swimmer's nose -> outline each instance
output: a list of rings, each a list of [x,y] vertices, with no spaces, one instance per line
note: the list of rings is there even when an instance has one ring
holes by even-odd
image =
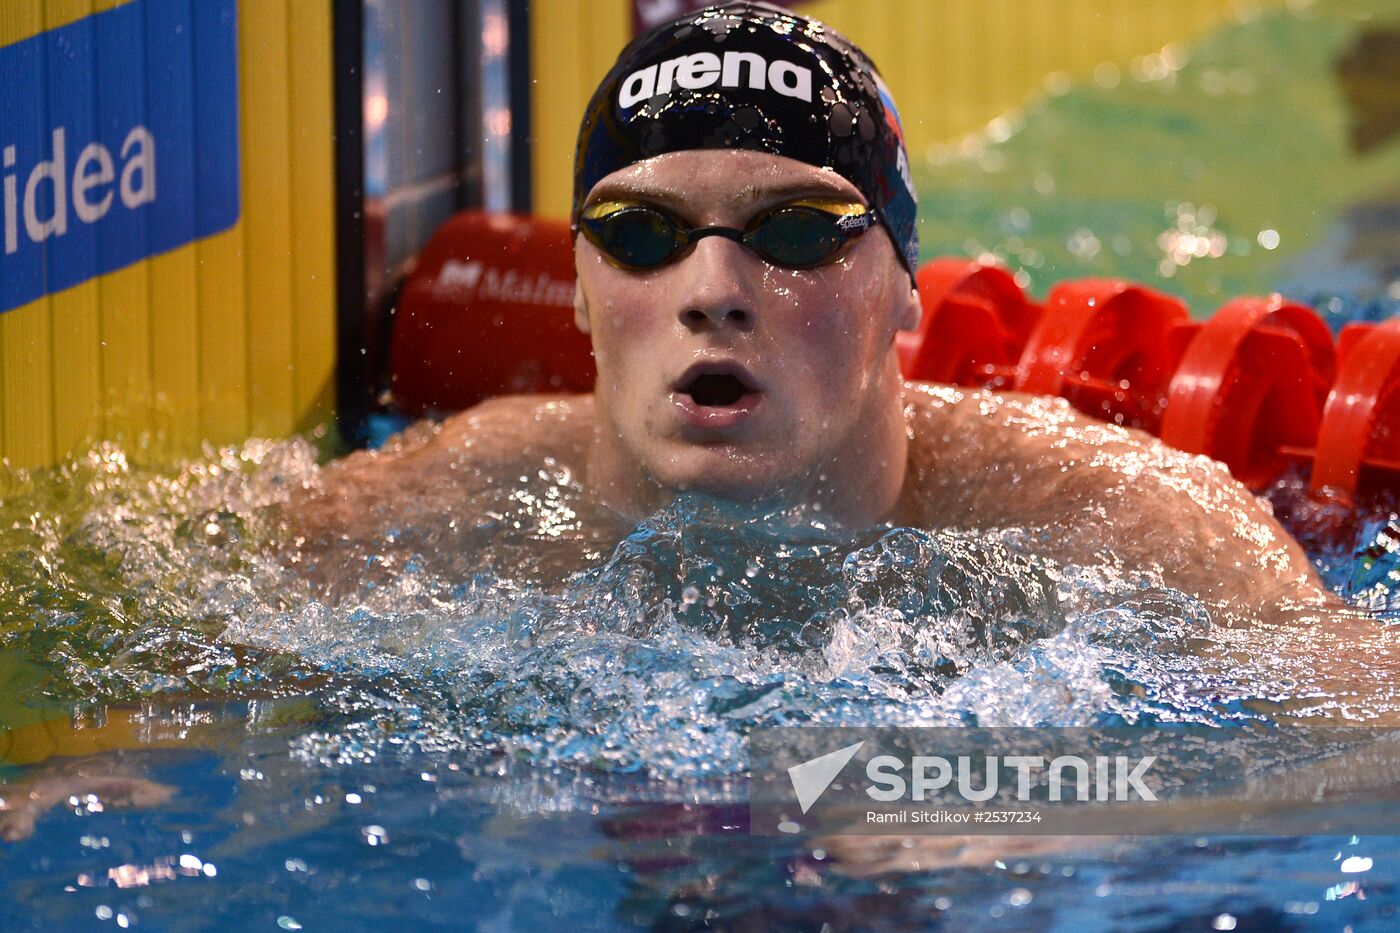
[[[746,331],[754,326],[756,301],[754,292],[756,266],[761,265],[761,260],[749,253],[741,244],[719,237],[706,237],[695,244],[681,260],[681,272],[675,297],[679,304],[679,314],[682,324],[692,330],[731,328]]]

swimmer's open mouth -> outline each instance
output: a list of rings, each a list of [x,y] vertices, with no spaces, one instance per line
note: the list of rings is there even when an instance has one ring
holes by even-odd
[[[753,380],[743,368],[737,364],[721,363],[717,364],[698,364],[690,368],[675,385],[676,391],[691,398],[696,405],[704,407],[725,408],[739,404],[744,397],[759,391]]]

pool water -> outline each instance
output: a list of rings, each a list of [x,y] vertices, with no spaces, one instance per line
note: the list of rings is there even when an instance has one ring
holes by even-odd
[[[373,923],[478,928],[924,929],[928,928],[1095,929],[1387,927],[1400,909],[1397,837],[1164,838],[1043,850],[1013,841],[986,858],[955,848],[919,855],[921,870],[876,871],[901,854],[815,838],[767,839],[748,835],[745,734],[774,724],[1039,725],[1194,722],[1226,729],[1358,707],[1349,696],[1293,696],[1284,645],[1256,635],[1253,659],[1222,668],[1210,645],[1239,657],[1240,637],[1187,595],[1101,568],[1066,568],[1020,555],[1010,535],[878,527],[850,540],[782,519],[738,520],[717,502],[685,497],[604,547],[581,527],[578,481],[557,468],[502,479],[471,533],[483,542],[439,569],[409,529],[393,528],[334,584],[309,551],[286,550],[279,503],[320,471],[310,444],[295,440],[219,450],[174,470],[135,468],[111,445],[50,471],[19,477],[0,510],[0,665],[11,762],[81,746],[108,770],[140,775],[177,790],[170,800],[139,809],[112,809],[77,794],[40,816],[33,835],[0,847],[0,924],[6,929],[140,925],[160,929],[336,928]],[[1330,577],[1345,587],[1356,525],[1316,553]],[[1324,528],[1293,476],[1272,492],[1283,515]],[[9,767],[7,780],[26,780],[63,763]],[[1384,612],[1390,585],[1383,575],[1366,596]]]

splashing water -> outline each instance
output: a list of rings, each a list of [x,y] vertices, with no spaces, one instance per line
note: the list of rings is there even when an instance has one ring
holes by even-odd
[[[215,924],[240,929],[275,897],[288,921],[360,922],[411,890],[403,909],[423,923],[454,923],[468,910],[493,929],[553,923],[565,915],[577,929],[684,925],[698,917],[785,927],[843,915],[868,928],[904,929],[910,916],[945,915],[977,926],[1006,904],[1041,926],[1082,913],[1086,883],[1102,898],[1111,885],[1192,884],[1201,860],[1177,854],[1099,861],[1027,850],[1010,875],[908,874],[897,883],[860,879],[862,865],[901,861],[876,849],[840,853],[833,873],[821,848],[746,836],[746,734],[769,725],[1084,725],[1162,722],[1265,725],[1355,700],[1317,693],[1290,662],[1288,624],[1253,634],[1219,625],[1197,600],[1106,567],[1061,567],[1020,552],[1021,528],[993,534],[878,527],[847,539],[779,517],[737,520],[721,503],[687,496],[608,540],[590,532],[578,481],[557,465],[497,478],[448,518],[430,498],[417,504],[440,520],[437,531],[401,521],[373,540],[296,543],[285,512],[293,492],[321,481],[311,446],[298,440],[221,449],[172,471],[137,468],[109,445],[52,471],[15,477],[0,514],[0,724],[15,728],[56,715],[99,724],[133,704],[144,746],[143,772],[180,790],[158,810],[52,816],[26,845],[41,880],[14,884],[0,923],[34,914],[71,927],[100,912],[177,918],[217,901]],[[1319,909],[1308,882],[1331,855],[1319,841],[1279,854],[1241,850],[1285,882],[1297,909]],[[1342,879],[1373,898],[1325,906],[1332,916],[1366,918],[1384,889]],[[1218,899],[1201,892],[1182,912],[1219,914]],[[1264,905],[1282,898],[1274,882],[1247,896]],[[125,884],[147,893],[121,900]],[[1384,839],[1364,851],[1384,858]]]
[[[321,710],[288,740],[297,756],[329,763],[420,751],[504,750],[522,760],[676,779],[743,772],[743,738],[752,728],[785,724],[1054,725],[1165,721],[1220,723],[1317,707],[1292,697],[1286,654],[1239,660],[1242,634],[1213,624],[1206,607],[1185,595],[1101,568],[1060,567],[1018,553],[1014,530],[993,535],[882,526],[845,540],[779,519],[737,520],[721,503],[688,496],[641,522],[610,549],[577,532],[580,486],[558,468],[505,478],[480,497],[493,505],[447,573],[432,567],[412,529],[393,529],[334,586],[304,571],[318,560],[308,548],[288,548],[280,508],[293,490],[318,481],[310,446],[290,440],[221,450],[171,473],[131,467],[119,449],[106,445],[48,474],[21,477],[27,488],[5,501],[0,539],[0,642],[51,705],[129,702],[156,697],[237,699],[310,695]]]

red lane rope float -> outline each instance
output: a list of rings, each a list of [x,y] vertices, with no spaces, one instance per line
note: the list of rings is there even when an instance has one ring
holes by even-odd
[[[1040,315],[1040,308],[1028,299],[1008,271],[1000,267],[951,257],[926,262],[917,272],[922,314],[917,331],[900,333],[895,340],[902,373],[909,379],[980,387],[994,379],[995,372],[1013,367]]]
[[[573,308],[574,279],[572,238],[566,222],[523,216],[470,211],[455,215],[432,236],[399,296],[390,356],[391,390],[395,405],[408,415],[459,410],[499,394],[590,391],[595,378],[590,340],[575,327]]]
[[[1103,420],[1156,432],[1165,402],[1165,387],[1170,377],[1173,360],[1168,335],[1173,326],[1189,320],[1186,306],[1179,300],[1136,284],[1110,279],[1085,279],[1060,284],[1051,289],[1043,314],[1018,361],[1013,388],[1018,391],[1062,396],[1083,413]]]
[[[1393,484],[1400,471],[1400,318],[1380,324],[1349,324],[1341,334],[1339,350],[1341,362],[1337,378],[1327,397],[1319,429],[1310,487],[1315,494],[1354,502],[1369,474],[1388,473]]]
[[[1238,480],[1256,489],[1269,485],[1283,472],[1291,456],[1315,445],[1324,398],[1335,374],[1335,352],[1329,328],[1311,309],[1274,295],[1229,301],[1209,321],[1178,324],[1171,336],[1179,357],[1168,388],[1160,433],[1161,440],[1184,451],[1205,454],[1225,463]]]

